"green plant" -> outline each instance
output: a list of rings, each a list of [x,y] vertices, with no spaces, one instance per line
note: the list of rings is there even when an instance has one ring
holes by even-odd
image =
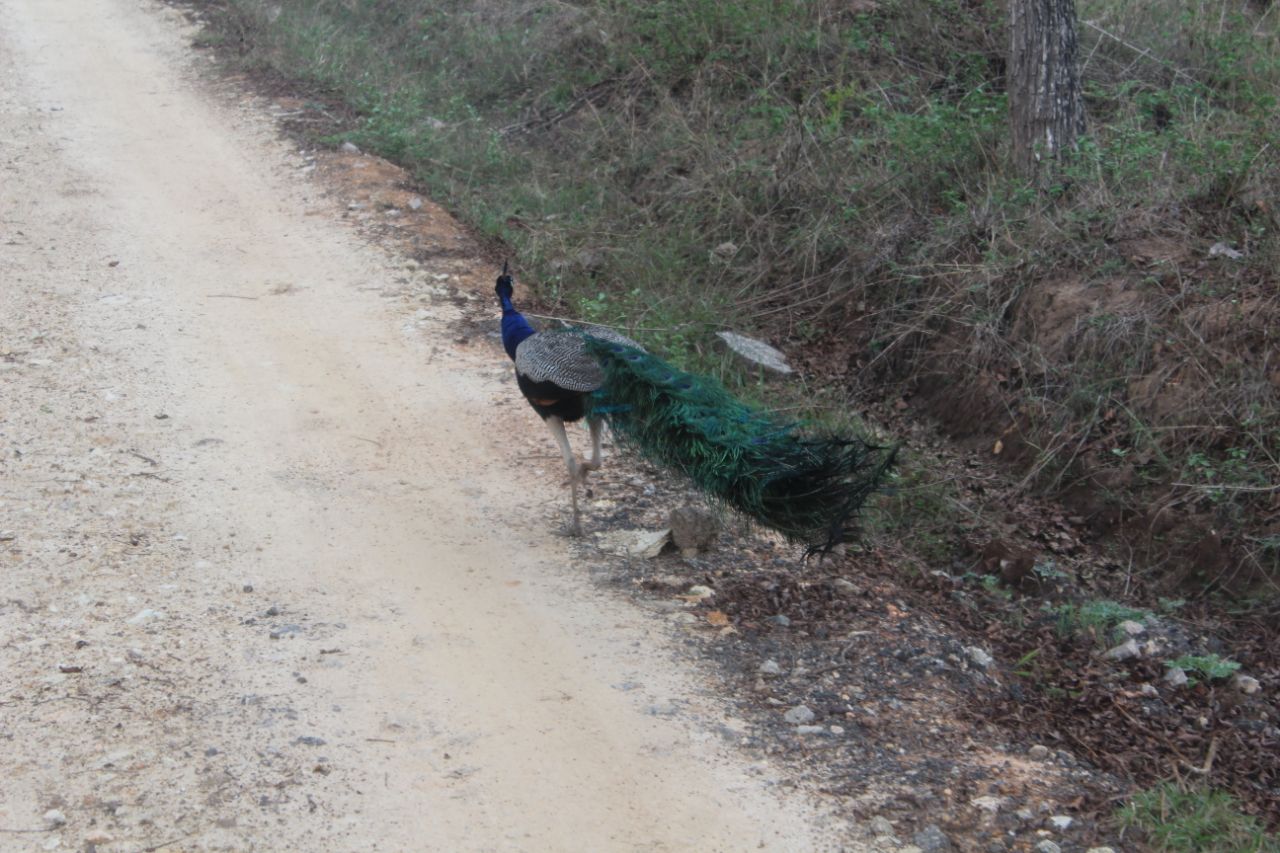
[[[1216,654],[1201,656],[1187,654],[1165,662],[1167,667],[1180,669],[1189,674],[1188,683],[1195,684],[1196,680],[1190,673],[1197,673],[1209,681],[1228,677],[1240,668],[1240,663],[1224,659]]]
[[[1108,600],[1097,600],[1078,604],[1064,604],[1050,610],[1056,616],[1059,633],[1064,636],[1075,634],[1088,634],[1100,642],[1108,642],[1117,638],[1115,631],[1119,624],[1126,621],[1140,622],[1152,616],[1150,611],[1131,607]]]
[[[1280,853],[1280,839],[1266,832],[1256,819],[1240,812],[1236,800],[1227,792],[1197,788],[1186,789],[1171,782],[1166,782],[1139,793],[1117,814],[1118,822],[1127,830],[1140,830],[1154,849],[1171,853]]]

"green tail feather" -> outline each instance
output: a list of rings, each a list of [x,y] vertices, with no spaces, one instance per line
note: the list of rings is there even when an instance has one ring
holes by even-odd
[[[619,438],[650,460],[686,473],[701,490],[792,540],[808,544],[811,552],[826,551],[853,534],[853,520],[866,499],[879,487],[893,463],[895,449],[876,447],[857,438],[801,436],[797,424],[783,424],[733,398],[718,382],[684,373],[641,351],[586,335],[588,349],[600,360],[606,376],[602,387],[591,395],[588,413],[605,418]]]

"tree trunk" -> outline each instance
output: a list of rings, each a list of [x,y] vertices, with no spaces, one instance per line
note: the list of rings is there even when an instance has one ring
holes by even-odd
[[[1014,160],[1020,172],[1034,181],[1045,178],[1045,163],[1074,148],[1085,129],[1085,116],[1078,62],[1077,25],[1074,0],[1010,0],[1010,28],[1009,95]]]

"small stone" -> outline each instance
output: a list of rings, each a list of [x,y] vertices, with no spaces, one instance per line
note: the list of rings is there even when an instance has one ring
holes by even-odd
[[[666,529],[651,533],[642,533],[628,550],[631,555],[652,559],[657,558],[671,541],[670,530]]]
[[[164,617],[164,613],[148,608],[140,611],[134,616],[127,620],[127,623],[133,625],[142,624],[151,620]]]
[[[1170,686],[1179,687],[1187,684],[1188,678],[1185,672],[1180,667],[1170,667],[1163,678]]]
[[[421,198],[415,196],[408,201],[408,207],[412,210],[416,211],[421,209],[423,206],[423,202]]]
[[[785,614],[778,614],[770,618],[770,621],[782,627],[789,627],[791,624],[791,620]]]
[[[838,578],[832,581],[832,585],[835,589],[843,594],[852,595],[856,594],[861,591],[854,583],[844,578]]]
[[[1104,846],[1102,847],[1098,847],[1088,848],[1087,853],[1115,853],[1114,849],[1110,847]]]
[[[1016,810],[1014,814],[1021,822],[1028,823],[1035,819],[1035,813],[1031,808],[1023,807]]]
[[[361,149],[350,141],[344,141],[341,147],[341,151],[345,153],[356,154],[361,154]]]
[[[1136,641],[1131,638],[1123,643],[1112,648],[1106,651],[1103,656],[1104,658],[1118,662],[1127,660],[1141,656],[1142,652]]]
[[[1046,839],[1037,843],[1033,849],[1038,853],[1061,853],[1061,849],[1059,845],[1052,841]]]
[[[690,596],[695,596],[700,599],[704,599],[713,597],[715,593],[713,589],[704,585],[696,585],[689,588],[686,594]]]
[[[822,726],[812,725],[799,725],[796,729],[797,733],[802,735],[815,734],[825,734],[826,730]]]
[[[837,725],[831,725],[829,730],[831,734],[836,735],[841,735],[845,733],[845,729],[841,726]]]
[[[1128,636],[1133,637],[1145,634],[1147,629],[1142,623],[1132,620],[1126,620],[1119,623],[1118,629]]]
[[[1070,816],[1064,815],[1053,815],[1048,820],[1048,825],[1052,828],[1060,832],[1065,831],[1074,823],[1074,819]]]
[[[687,505],[672,509],[669,518],[669,526],[672,540],[683,555],[692,557],[712,544],[719,532],[719,522],[711,512],[696,506]]]
[[[912,839],[913,843],[926,853],[936,853],[952,849],[952,843],[943,831],[936,825],[931,824],[913,835]]]
[[[671,620],[677,624],[693,624],[699,622],[698,617],[694,614],[686,612],[679,612],[672,615]]]
[[[759,665],[758,672],[763,675],[772,676],[778,676],[782,674],[781,666],[773,659],[767,659]]]
[[[985,650],[977,646],[970,646],[965,649],[966,653],[975,664],[984,669],[989,668],[994,662],[994,658]]]
[[[46,823],[52,827],[56,827],[61,826],[67,823],[67,819],[64,813],[58,809],[50,809],[44,813],[43,818]]]
[[[247,593],[251,593],[255,590],[252,584],[244,584],[242,587],[242,592]]]
[[[882,816],[876,816],[868,821],[867,828],[869,833],[875,836],[880,836],[893,835],[895,831],[893,824],[887,819]]]
[[[784,715],[784,720],[789,723],[799,725],[812,723],[816,717],[813,711],[804,705],[798,705],[787,711]]]
[[[1241,260],[1245,255],[1223,242],[1217,242],[1211,246],[1208,253],[1210,257],[1217,257],[1221,256],[1226,257],[1232,260]]]
[[[1029,748],[1028,755],[1031,760],[1042,761],[1048,758],[1050,754],[1050,750],[1045,746],[1041,744],[1036,744]]]
[[[712,251],[713,256],[721,260],[727,260],[731,258],[739,252],[739,247],[734,243],[730,241],[726,241],[716,246]]]
[[[1001,808],[1005,801],[1003,797],[987,795],[978,797],[970,801],[970,805],[981,810],[986,811],[992,814],[996,814]]]
[[[1234,682],[1238,690],[1246,694],[1255,694],[1260,690],[1261,686],[1258,679],[1245,675],[1235,675]]]
[[[1139,688],[1141,693],[1145,696],[1153,698],[1158,696],[1158,691],[1156,687],[1149,683],[1143,683]]]
[[[314,736],[301,736],[295,739],[295,743],[310,746],[323,746],[327,744],[327,741],[322,738]]]

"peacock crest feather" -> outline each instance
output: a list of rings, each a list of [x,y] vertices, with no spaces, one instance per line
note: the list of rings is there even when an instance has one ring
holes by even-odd
[[[824,552],[852,536],[855,517],[866,500],[878,489],[893,464],[896,448],[878,447],[855,437],[808,435],[800,424],[781,422],[737,400],[717,381],[679,371],[657,358],[625,343],[584,334],[585,348],[598,359],[604,380],[587,400],[588,415],[608,420],[617,438],[651,460],[683,472],[705,493],[795,541],[808,544],[810,552]]]

